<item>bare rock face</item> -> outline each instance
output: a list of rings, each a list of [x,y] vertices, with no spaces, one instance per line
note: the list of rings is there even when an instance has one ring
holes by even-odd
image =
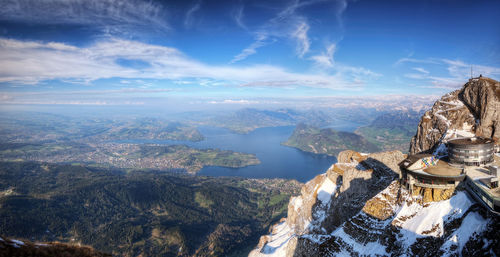
[[[317,176],[302,187],[300,196],[290,198],[288,209],[288,215],[285,226],[279,225],[283,232],[275,231],[271,235],[289,236],[286,247],[287,256],[292,256],[297,253],[295,248],[299,247],[305,251],[315,252],[314,248],[303,247],[308,235],[325,235],[331,232],[354,215],[363,209],[366,201],[388,186],[397,176],[400,171],[398,165],[406,156],[399,151],[368,154],[362,154],[349,150],[340,153],[338,160],[342,161],[331,166],[326,173]],[[262,253],[273,252],[274,246],[270,245],[268,236],[264,236],[259,243],[257,249],[252,252],[250,256],[258,256]],[[308,253],[302,252],[306,257]],[[290,230],[285,233],[286,229]]]
[[[304,185],[301,191],[301,195],[291,198],[288,209],[288,213],[287,224],[294,229],[295,234],[300,235],[312,232],[331,232],[344,221],[361,210],[365,202],[389,184],[400,172],[398,165],[405,157],[400,151],[385,152],[363,155],[354,151],[348,150],[339,153],[338,161],[344,161],[335,164],[324,174],[319,175]],[[319,199],[323,189],[326,184],[332,184],[337,188],[328,195],[329,199],[321,201]]]
[[[301,191],[301,195],[291,198],[288,207],[288,217],[286,221],[289,226],[294,228],[296,234],[302,234],[307,231],[309,225],[312,219],[313,207],[317,201],[318,189],[324,182],[327,177],[323,174],[317,176],[313,179],[308,182],[302,187]]]
[[[459,97],[472,112],[475,118],[479,120],[479,122],[476,126],[476,135],[488,138],[493,138],[498,142],[500,138],[500,82],[487,78],[483,78],[471,86],[467,86],[460,92]]]
[[[351,150],[347,150],[340,152],[337,157],[338,164],[339,163],[350,163],[354,161],[360,162],[366,159],[366,156],[364,156],[361,154],[355,151]]]
[[[411,193],[399,184],[394,175],[400,171],[397,164],[406,157],[400,152],[395,151],[358,156],[353,152],[345,152],[340,159],[347,162],[334,164],[327,172],[316,177],[302,188],[302,195],[291,199],[287,221],[274,225],[271,234],[261,239],[259,246],[250,253],[249,257],[280,256],[413,256],[488,256],[500,253],[499,218],[488,215],[462,190],[419,190],[419,197],[411,197]]]
[[[426,112],[423,116],[418,126],[416,135],[413,137],[410,146],[410,154],[433,151],[445,136],[455,133],[471,134],[488,138],[493,138],[496,142],[500,142],[500,82],[491,79],[482,77],[478,79],[472,79],[460,89],[445,95],[433,105],[432,109]]]
[[[413,196],[420,196],[421,203],[437,202],[445,200],[450,199],[455,191],[455,189],[447,189],[427,188],[416,186],[414,186],[413,192]]]
[[[362,210],[366,214],[379,220],[385,220],[394,214],[393,206],[395,206],[397,201],[400,200],[397,196],[400,185],[398,181],[394,181],[396,182],[391,183],[385,192],[381,192],[376,196],[367,201]]]

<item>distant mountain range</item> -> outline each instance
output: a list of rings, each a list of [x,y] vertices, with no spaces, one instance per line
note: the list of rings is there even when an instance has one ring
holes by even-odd
[[[370,125],[361,127],[354,132],[362,136],[382,150],[399,150],[403,152],[408,152],[410,144],[409,143],[411,139],[416,133],[419,120],[423,113],[423,111],[417,112],[409,110],[410,111],[395,111],[383,114],[377,117]]]
[[[293,133],[287,141],[283,143],[284,145],[294,147],[307,152],[336,156],[339,152],[349,149],[361,152],[374,152],[382,150],[400,150],[403,152],[408,152],[409,146],[409,142],[416,132],[416,128],[421,114],[416,112],[403,110],[403,111],[384,113],[376,117],[369,125],[358,128],[354,133],[339,131],[329,128],[320,128],[308,125],[302,123],[297,126]]]
[[[382,113],[372,108],[346,108],[324,109],[320,110],[314,109],[307,110],[285,109],[269,110],[250,108],[245,108],[236,111],[233,113],[219,116],[209,119],[208,124],[213,126],[224,127],[238,133],[247,133],[252,131],[257,128],[265,127],[288,126],[294,126],[300,123],[303,123],[314,126],[321,127],[330,125],[334,123],[345,122],[354,122],[362,124],[366,124],[372,121],[374,116]]]

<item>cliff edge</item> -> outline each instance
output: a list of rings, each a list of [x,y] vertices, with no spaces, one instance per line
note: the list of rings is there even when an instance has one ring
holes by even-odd
[[[364,155],[349,150],[339,153],[339,162],[331,167],[326,173],[319,175],[303,186],[301,195],[290,199],[288,210],[288,217],[272,227],[269,234],[262,236],[258,245],[248,256],[253,257],[276,256],[434,256],[500,256],[500,219],[490,215],[470,198],[465,191],[458,189],[449,199],[438,201],[424,202],[421,196],[413,196],[393,178],[399,169],[396,164],[404,158],[403,153],[396,151]]]
[[[409,152],[412,154],[435,151],[443,139],[464,136],[479,136],[489,138],[493,138],[498,145],[500,142],[500,84],[498,81],[484,77],[471,79],[460,89],[452,92],[445,95],[433,105],[432,109],[426,112],[422,117],[418,126],[416,135],[412,138]]]
[[[398,164],[407,157],[398,151],[364,154],[348,150],[338,154],[338,162],[303,186],[300,196],[290,198],[288,209],[288,217],[272,227],[269,234],[261,237],[259,245],[248,255],[252,257],[263,256],[478,256],[500,256],[500,217],[492,215],[470,198],[460,185],[454,190],[449,191],[433,189],[418,190],[411,193],[401,186],[396,178],[400,172]],[[452,138],[479,136],[494,139],[498,146],[500,139],[500,82],[487,78],[481,77],[470,80],[460,89],[447,94],[437,101],[421,118],[416,135],[411,139],[410,154],[431,152],[437,155],[446,154],[445,142]]]

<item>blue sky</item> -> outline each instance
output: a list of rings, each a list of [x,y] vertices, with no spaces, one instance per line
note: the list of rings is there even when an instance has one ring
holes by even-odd
[[[479,73],[499,80],[500,73],[500,1],[372,1],[368,0],[250,1],[224,1],[58,0],[0,0],[1,7],[0,14],[0,101],[5,104],[139,104],[192,101],[211,103],[243,104],[257,103],[259,99],[294,99],[328,97],[426,95],[441,95],[462,86],[469,77],[472,65],[476,77]]]

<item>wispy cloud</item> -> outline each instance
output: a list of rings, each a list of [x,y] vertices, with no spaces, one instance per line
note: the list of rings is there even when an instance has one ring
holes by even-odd
[[[184,26],[187,28],[191,28],[194,22],[194,14],[201,9],[201,1],[197,1],[186,13],[184,21]]]
[[[401,65],[407,63],[412,63],[429,64],[436,64],[440,63],[438,61],[431,58],[425,59],[418,59],[405,57],[398,60],[393,64],[396,66]]]
[[[403,58],[395,62],[395,65],[400,66],[407,63],[417,63],[423,65],[428,65],[438,71],[440,72],[430,72],[429,70],[422,67],[411,67],[411,70],[417,71],[420,73],[408,73],[404,74],[404,77],[418,80],[427,81],[435,88],[440,88],[453,89],[461,87],[470,76],[470,71],[471,67],[474,67],[474,72],[476,76],[480,74],[496,77],[500,76],[500,68],[496,67],[467,63],[460,60],[453,60],[442,58],[429,58],[425,59]],[[443,69],[445,74],[443,76]]]
[[[239,27],[243,29],[248,30],[243,20],[244,16],[244,5],[240,4],[242,5],[237,6],[233,11],[232,16],[234,20]]]
[[[126,31],[132,26],[141,26],[141,28],[151,28],[159,30],[169,30],[171,26],[167,23],[166,10],[162,5],[150,1],[134,0],[45,0],[41,1],[37,0],[7,0],[2,2],[0,10],[0,20],[4,20],[38,24],[71,24],[96,26],[108,32],[115,30]]]
[[[425,69],[421,67],[413,67],[412,69],[419,72],[426,74],[430,74],[428,73],[430,72]]]
[[[365,68],[361,67],[356,67],[337,62],[335,62],[334,56],[336,49],[336,44],[332,43],[327,45],[324,51],[320,54],[312,56],[308,58],[314,62],[314,67],[319,70],[328,73],[334,72],[341,76],[345,78],[356,83],[362,84],[369,80],[376,79],[382,76],[382,74],[377,73]]]
[[[334,64],[334,54],[336,49],[336,45],[334,44],[330,44],[326,47],[326,51],[322,52],[321,54],[312,56],[310,59],[314,61],[317,66],[321,67],[332,68]]]
[[[210,101],[207,103],[212,104],[232,104],[243,105],[258,104],[259,102],[260,101],[242,99],[237,100],[229,99],[224,99],[226,100],[218,101]]]
[[[297,10],[303,7],[320,3],[330,2],[326,0],[312,0],[302,2],[298,0],[293,0],[278,12],[277,12],[275,16],[267,21],[253,33],[254,35],[254,41],[233,58],[232,63],[240,61],[245,59],[249,56],[257,53],[257,49],[271,43],[284,39],[293,40],[296,44],[295,54],[300,58],[303,58],[305,54],[309,52],[311,45],[311,41],[308,36],[308,32],[310,28],[307,17],[304,16],[297,13]]]
[[[273,86],[299,86],[329,88],[346,88],[356,84],[339,76],[319,74],[289,72],[282,67],[269,65],[257,65],[242,67],[208,65],[185,56],[182,52],[174,48],[148,44],[115,38],[111,38],[84,48],[58,43],[47,43],[6,39],[0,39],[0,82],[36,83],[43,80],[62,79],[89,81],[106,78],[135,79],[165,79],[169,80],[190,79],[210,79],[215,83],[236,86],[254,86],[258,87]],[[149,64],[141,67],[123,66],[116,60],[135,60]],[[353,69],[351,72],[360,72]]]
[[[251,45],[244,49],[237,55],[232,59],[230,63],[235,63],[242,60],[246,59],[247,57],[256,53],[258,48],[262,47],[268,43],[268,37],[266,34],[262,33],[263,34],[258,34],[256,35],[256,39]]]
[[[305,21],[301,22],[302,23],[297,24],[296,30],[293,32],[291,36],[296,39],[297,42],[296,53],[301,59],[309,50],[311,42],[307,34],[310,27],[309,26]]]

